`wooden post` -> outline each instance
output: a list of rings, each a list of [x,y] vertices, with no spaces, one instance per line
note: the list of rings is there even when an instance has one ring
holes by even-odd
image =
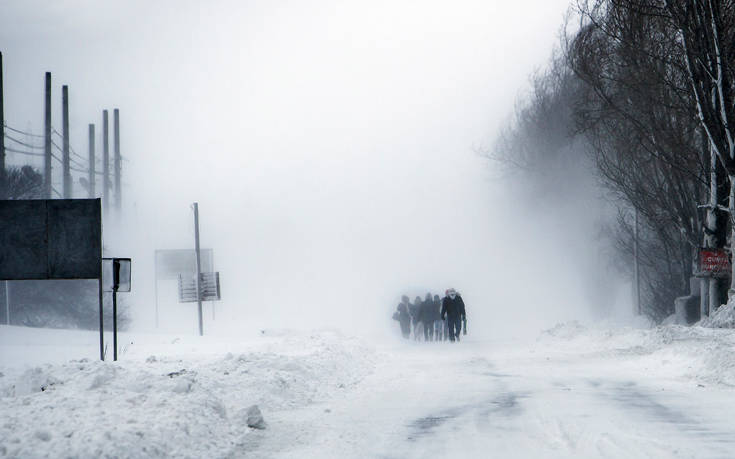
[[[4,105],[3,74],[3,67],[2,52],[0,52],[0,199],[5,199],[7,190],[6,189],[6,155],[4,139],[5,138]]]
[[[120,143],[119,109],[115,108],[113,112],[114,124],[114,163],[115,197],[115,207],[118,212],[120,212],[122,199],[121,182],[121,166]]]
[[[89,181],[88,190],[88,197],[91,199],[95,198],[95,184],[96,180],[95,175],[96,160],[95,155],[95,124],[89,124],[89,154],[88,183]]]
[[[63,84],[62,89],[62,125],[63,147],[62,165],[63,171],[63,199],[69,199],[72,197],[72,187],[70,169],[69,126],[69,109],[68,86]]]
[[[45,106],[44,129],[44,192],[46,200],[52,198],[52,173],[51,126],[51,73],[46,71],[45,78]]]
[[[109,134],[108,111],[103,109],[103,181],[102,185],[103,209],[107,210],[109,207],[110,179],[109,181]]]

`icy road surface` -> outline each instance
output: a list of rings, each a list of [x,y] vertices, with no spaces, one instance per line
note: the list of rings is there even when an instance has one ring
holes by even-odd
[[[376,345],[330,332],[272,334],[237,343],[205,341],[190,338],[164,342],[140,338],[129,347],[118,364],[82,361],[61,364],[21,365],[15,360],[22,348],[9,346],[11,339],[0,336],[0,350],[14,349],[14,359],[0,354],[0,404],[0,457],[100,457],[189,457],[324,458],[497,457],[732,458],[735,450],[735,336],[731,331],[699,328],[665,327],[651,330],[591,330],[569,323],[542,334],[537,341],[524,344],[466,340],[459,344],[394,341]],[[258,404],[269,427],[263,431],[245,427],[243,411],[251,404]]]

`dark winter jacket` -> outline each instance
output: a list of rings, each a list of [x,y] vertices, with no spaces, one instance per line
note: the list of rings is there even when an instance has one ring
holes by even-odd
[[[415,323],[419,322],[419,315],[421,308],[421,303],[410,303],[408,306],[408,310],[412,319],[413,322]]]
[[[452,299],[448,296],[444,297],[442,301],[441,314],[441,319],[444,320],[446,315],[451,319],[460,317],[464,319],[466,317],[465,306],[461,296],[457,295]]]
[[[439,311],[440,305],[432,300],[428,300],[423,302],[421,307],[420,320],[422,322],[425,324],[432,324],[435,320],[439,320]]]
[[[402,323],[409,322],[411,318],[408,311],[406,304],[402,303],[400,303],[397,307],[397,311],[398,315],[397,320]]]

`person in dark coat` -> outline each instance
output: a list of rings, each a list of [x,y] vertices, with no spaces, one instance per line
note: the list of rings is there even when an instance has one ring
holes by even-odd
[[[421,313],[422,301],[420,296],[416,296],[413,304],[409,306],[409,311],[412,317],[413,330],[414,334],[414,339],[418,341],[420,339],[422,323],[421,322]]]
[[[404,295],[401,302],[397,307],[396,312],[393,317],[395,320],[399,321],[400,326],[403,337],[407,339],[410,337],[411,327],[411,318],[408,307],[409,302],[409,298]]]
[[[434,321],[436,316],[438,316],[438,310],[435,309],[431,293],[427,293],[425,299],[422,304],[420,312],[420,321],[422,322],[424,331],[424,341],[433,341],[434,337]]]
[[[455,289],[451,288],[446,291],[447,294],[442,301],[441,316],[443,320],[446,318],[448,324],[450,341],[459,341],[460,337],[461,327],[462,320],[466,319],[465,305],[461,297],[457,293]]]
[[[444,330],[446,322],[441,320],[440,311],[442,302],[440,297],[438,295],[434,295],[433,299],[434,321],[434,335],[436,341],[442,341],[444,334]]]

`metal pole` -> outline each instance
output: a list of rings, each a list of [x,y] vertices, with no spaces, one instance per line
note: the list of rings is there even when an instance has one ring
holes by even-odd
[[[52,178],[51,176],[52,168],[51,133],[51,73],[46,71],[45,78],[45,107],[44,130],[44,181],[45,195],[46,199],[52,199]]]
[[[103,208],[106,212],[109,207],[110,179],[109,181],[109,134],[108,111],[103,109],[103,185],[102,195],[103,197]]]
[[[117,348],[118,350],[117,341],[117,305],[116,296],[119,284],[119,277],[120,265],[119,260],[113,259],[113,313],[113,360],[117,362]]]
[[[9,281],[5,280],[5,293],[6,315],[6,325],[10,325],[10,310],[9,289]]]
[[[198,203],[193,203],[195,227],[195,243],[196,265],[196,280],[195,278],[197,295],[198,311],[198,317],[199,335],[203,336],[203,324],[202,307],[201,284],[200,286],[201,274],[200,248],[199,237],[199,226]]]
[[[634,215],[634,244],[633,248],[634,254],[634,266],[635,288],[635,293],[637,313],[638,315],[642,315],[642,310],[640,298],[640,288],[639,265],[639,256],[638,254],[639,250],[638,246],[639,242],[638,225],[638,210],[636,207]]]
[[[0,52],[0,199],[6,199],[6,155],[4,139],[5,138],[4,119],[4,101],[3,78],[3,69],[2,52]]]
[[[99,324],[100,346],[100,358],[103,362],[105,355],[104,342],[104,331],[103,308],[103,279],[102,281],[103,271],[102,261],[103,253],[103,244],[100,244],[100,259],[98,281],[98,289],[99,311]],[[101,213],[101,200],[97,197],[97,205]]]
[[[95,124],[89,124],[89,160],[88,182],[89,182],[88,189],[88,197],[91,199],[95,198],[95,186],[96,182],[95,173],[96,162],[95,153]]]
[[[114,163],[115,207],[118,212],[120,211],[122,198],[121,189],[121,167],[120,144],[119,110],[117,108],[113,110],[114,136]]]
[[[63,146],[62,167],[63,165],[63,197],[69,200],[72,196],[72,187],[70,169],[69,135],[69,110],[68,87],[67,85],[62,85],[62,124]]]
[[[155,279],[154,287],[155,291],[155,328],[159,328],[159,306],[158,283],[158,254],[156,251],[154,259]]]

